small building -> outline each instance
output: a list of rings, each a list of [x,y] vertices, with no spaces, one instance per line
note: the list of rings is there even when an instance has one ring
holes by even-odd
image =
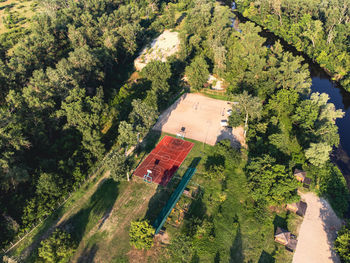
[[[277,227],[275,234],[275,242],[277,242],[285,246],[287,250],[293,251],[296,249],[297,241],[296,237],[293,235],[292,235],[290,231]]]
[[[304,180],[306,177],[306,172],[298,169],[295,169],[294,174],[294,175],[298,181],[303,182],[304,182]]]
[[[286,208],[290,211],[297,214],[298,215],[302,217],[305,216],[306,211],[307,207],[307,203],[302,201],[298,201],[300,202],[289,204],[287,204]]]
[[[312,180],[305,175],[307,175],[306,172],[298,169],[295,169],[294,174],[295,178],[300,182],[302,182],[304,187],[307,188],[309,188],[310,185]]]

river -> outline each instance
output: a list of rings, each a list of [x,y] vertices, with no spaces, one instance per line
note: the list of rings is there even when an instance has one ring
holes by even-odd
[[[259,34],[266,39],[265,46],[272,46],[278,39],[285,50],[291,52],[295,55],[302,56],[309,65],[310,74],[312,81],[311,90],[312,92],[327,93],[329,96],[329,102],[334,104],[337,109],[342,109],[345,113],[344,117],[340,119],[337,119],[336,123],[338,127],[340,139],[340,146],[332,152],[332,159],[338,166],[341,169],[344,176],[347,181],[348,187],[350,188],[350,119],[350,93],[346,91],[337,83],[331,80],[331,77],[316,63],[315,63],[303,53],[298,51],[291,45],[268,30],[264,30],[261,26],[262,32]],[[234,22],[234,28],[239,31],[238,25],[240,21],[246,22],[248,20],[236,11],[235,13],[237,17]]]

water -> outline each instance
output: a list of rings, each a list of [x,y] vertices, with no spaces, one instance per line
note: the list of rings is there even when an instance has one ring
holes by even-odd
[[[334,104],[337,109],[342,109],[345,113],[344,117],[340,119],[337,119],[336,123],[338,127],[340,139],[340,145],[334,152],[332,156],[333,161],[337,163],[338,166],[342,171],[350,187],[350,113],[350,93],[346,91],[337,83],[332,81],[330,76],[317,64],[310,59],[303,53],[297,50],[286,42],[267,30],[262,29],[261,36],[266,38],[265,46],[270,47],[278,40],[279,40],[284,50],[291,52],[295,55],[302,56],[309,65],[310,74],[312,81],[311,92],[327,93],[329,96],[329,102]],[[237,17],[235,25],[235,29],[239,31],[238,26],[239,21],[249,21],[238,13],[236,13]]]
[[[350,155],[350,93],[346,91],[337,83],[332,81],[330,76],[317,64],[310,59],[303,53],[297,50],[286,42],[267,30],[263,30],[260,34],[261,36],[266,38],[265,46],[270,47],[278,40],[279,40],[284,50],[292,53],[296,56],[301,56],[304,58],[305,62],[309,64],[310,77],[312,78],[311,92],[327,93],[329,96],[329,102],[334,104],[337,109],[342,109],[345,113],[344,117],[336,121],[339,131],[341,149],[345,151],[349,157]]]

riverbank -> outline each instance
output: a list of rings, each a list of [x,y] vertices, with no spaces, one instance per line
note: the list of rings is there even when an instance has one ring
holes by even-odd
[[[337,109],[341,109],[346,113],[342,119],[338,119],[336,123],[339,129],[340,143],[339,147],[334,150],[331,157],[332,160],[338,167],[342,171],[343,175],[347,182],[347,185],[350,191],[350,136],[348,136],[350,133],[350,93],[345,90],[339,83],[332,80],[330,74],[324,70],[321,66],[308,57],[305,53],[299,51],[293,46],[275,34],[254,21],[252,21],[244,16],[236,10],[233,12],[236,14],[237,18],[234,25],[238,28],[240,22],[246,22],[248,21],[253,23],[261,28],[260,36],[266,38],[265,46],[273,46],[276,41],[280,42],[284,50],[290,52],[295,56],[299,56],[303,57],[305,62],[309,65],[310,76],[312,80],[311,92],[327,93],[330,99],[329,102],[333,103]]]

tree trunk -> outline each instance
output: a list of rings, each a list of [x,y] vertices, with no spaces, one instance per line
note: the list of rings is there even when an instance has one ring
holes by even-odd
[[[246,135],[248,127],[248,113],[246,113],[245,123],[244,134],[244,138],[246,138]]]

